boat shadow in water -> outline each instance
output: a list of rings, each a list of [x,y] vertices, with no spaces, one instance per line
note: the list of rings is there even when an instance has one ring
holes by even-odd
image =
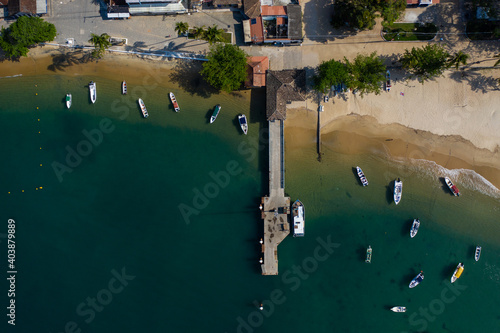
[[[208,110],[205,117],[206,117],[206,121],[209,125],[210,124],[210,120],[214,110],[215,106],[209,109]]]
[[[402,225],[401,231],[401,235],[406,237],[406,236],[410,237],[410,231],[413,224],[413,219],[408,219],[410,220],[405,220],[405,221]]]
[[[367,254],[367,249],[368,245],[365,247],[361,247],[361,246],[356,250],[356,254],[359,259],[362,263],[365,263],[366,258]]]
[[[456,263],[452,263],[444,267],[442,271],[441,272],[441,278],[444,279],[450,279],[454,272],[458,264],[458,262]]]
[[[403,275],[400,281],[401,289],[407,289],[411,281],[420,273],[420,268],[418,271],[414,269],[409,269],[407,273],[408,274]]]
[[[388,204],[390,204],[394,202],[394,185],[395,181],[391,181],[389,185],[387,186],[386,187],[386,199]]]
[[[470,245],[467,251],[468,255],[467,254],[467,259],[471,259],[475,261],[475,257],[476,247],[475,245]]]
[[[241,127],[239,123],[238,114],[233,120],[233,125],[236,129],[240,135],[244,135],[243,130],[242,132]]]

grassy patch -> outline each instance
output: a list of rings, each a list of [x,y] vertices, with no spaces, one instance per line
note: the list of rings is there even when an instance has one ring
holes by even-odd
[[[233,43],[232,42],[232,38],[231,33],[225,32],[222,33],[223,42],[229,44]],[[194,32],[194,29],[190,29],[188,32],[188,39],[195,39],[193,32]],[[197,39],[199,39],[204,40],[201,37]]]
[[[500,38],[500,21],[477,20],[467,21],[467,36],[472,40],[495,40]]]
[[[438,28],[434,24],[430,23],[421,24],[419,23],[395,23],[391,25],[384,26],[383,30],[384,34],[383,35],[386,41],[415,41],[419,40],[422,41],[429,40],[433,39],[436,35]]]

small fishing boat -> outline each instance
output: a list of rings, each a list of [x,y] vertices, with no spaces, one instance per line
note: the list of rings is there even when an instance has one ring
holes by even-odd
[[[210,123],[213,123],[216,119],[217,118],[219,113],[221,109],[221,107],[219,104],[215,106],[213,113],[210,120]]]
[[[122,81],[122,94],[125,95],[127,94],[127,85],[125,81]]]
[[[402,190],[403,184],[399,177],[394,183],[394,201],[396,205],[399,204],[400,201],[402,196]]]
[[[149,115],[144,103],[142,99],[140,98],[139,97],[138,101],[140,108],[144,118],[147,118]]]
[[[475,261],[479,261],[481,253],[482,248],[481,246],[477,246],[475,252]]]
[[[247,135],[248,129],[248,125],[246,116],[243,114],[238,116],[238,120],[241,128],[244,134]]]
[[[391,87],[392,87],[391,82],[391,77],[390,72],[388,69],[386,72],[386,90],[387,92],[390,91]]]
[[[329,97],[328,94],[325,94],[324,97],[324,101],[325,103],[329,101]]]
[[[411,238],[415,237],[416,233],[417,234],[420,224],[420,223],[419,219],[414,219],[410,232],[410,234]]]
[[[175,95],[171,92],[170,91],[169,96],[171,101],[173,105],[175,112],[179,112],[180,110],[180,108],[177,101],[176,100]]]
[[[68,93],[67,95],[66,93],[66,100],[65,98],[66,106],[69,109],[71,107],[72,101],[72,95]]]
[[[362,170],[358,165],[356,168],[357,174],[363,186],[368,186],[368,182]]]
[[[452,277],[451,278],[451,283],[454,283],[462,274],[464,269],[464,265],[461,263],[459,263],[456,268]]]
[[[368,249],[367,247],[366,256],[365,263],[371,263],[372,255],[372,249],[370,245],[369,245]]]
[[[300,237],[304,236],[305,220],[305,211],[304,206],[300,200],[296,200],[292,206],[293,224],[294,229],[294,233],[293,236],[296,237]]]
[[[89,84],[89,88],[90,98],[93,104],[94,102],[95,104],[97,95],[96,90],[96,83],[92,81]]]
[[[391,311],[395,312],[400,313],[406,312],[406,307],[400,306],[396,306],[394,307],[393,308],[392,306]]]
[[[446,183],[446,184],[450,190],[453,194],[455,196],[460,196],[460,192],[458,188],[454,185],[450,179],[451,178],[446,177],[444,178]]]
[[[409,288],[413,288],[417,286],[424,278],[424,275],[422,270],[411,282],[409,285]]]
[[[323,105],[319,105],[318,110],[318,112],[323,112],[324,110],[324,106]]]

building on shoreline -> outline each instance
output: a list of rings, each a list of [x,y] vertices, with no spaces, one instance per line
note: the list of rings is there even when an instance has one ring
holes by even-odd
[[[183,14],[188,13],[188,0],[111,0],[107,12],[107,18],[127,18],[131,15],[154,15],[177,14]]]
[[[39,16],[47,14],[47,0],[2,0],[1,3],[7,6],[7,12],[8,10],[7,16],[15,18],[22,16]]]
[[[247,57],[247,79],[245,82],[245,87],[249,88],[253,88],[262,87],[266,86],[266,74],[269,67],[269,61],[268,57],[260,56]]]

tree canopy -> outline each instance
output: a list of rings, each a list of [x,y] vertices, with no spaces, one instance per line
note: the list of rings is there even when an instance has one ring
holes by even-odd
[[[331,86],[338,85],[343,83],[349,87],[351,79],[350,74],[346,65],[339,61],[333,60],[326,61],[320,64],[318,68],[318,75],[314,77],[314,87],[317,91],[322,92],[327,92]]]
[[[364,30],[373,28],[375,24],[376,11],[380,12],[388,24],[392,24],[396,20],[397,20],[404,11],[406,7],[406,0],[336,0],[334,4],[334,12],[331,23],[336,29],[346,25],[351,28]]]
[[[342,84],[349,88],[359,91],[361,96],[367,93],[374,93],[379,94],[382,89],[382,83],[385,79],[386,67],[378,56],[375,51],[369,55],[358,54],[355,59],[351,62],[345,57],[343,62],[334,60],[334,59],[324,62],[318,67],[318,75],[314,77],[314,88],[320,92],[326,93],[331,86]]]
[[[95,48],[93,52],[92,53],[92,57],[96,59],[102,58],[105,52],[105,50],[111,46],[110,37],[107,33],[104,33],[100,35],[97,35],[92,33],[89,42],[93,44]]]
[[[217,44],[212,47],[207,57],[208,61],[203,64],[203,68],[201,74],[208,83],[218,90],[229,92],[239,89],[246,78],[247,74],[247,59],[247,54],[237,46],[230,44]]]
[[[351,88],[359,91],[361,96],[366,93],[371,93],[380,94],[382,87],[381,83],[385,80],[386,67],[381,59],[377,55],[375,51],[369,55],[358,54],[352,63],[345,57],[345,61],[352,78],[351,84]]]
[[[179,34],[177,35],[182,35],[188,32],[189,26],[190,25],[186,22],[176,22],[176,23],[174,30]]]
[[[449,67],[455,67],[456,70],[458,70],[460,65],[467,65],[467,60],[469,59],[469,55],[460,50],[453,55],[449,57],[447,65]]]
[[[22,16],[7,28],[1,28],[0,46],[4,51],[7,58],[17,58],[28,55],[29,47],[38,43],[55,40],[54,39],[57,33],[55,27],[52,23],[46,22],[42,19],[38,17],[32,17]]]
[[[449,67],[450,63],[449,64],[450,54],[443,48],[435,43],[431,45],[427,45],[420,48],[413,47],[411,50],[405,50],[405,52],[399,61],[400,61],[404,69],[419,78],[422,83],[433,78],[434,77],[439,76]]]

